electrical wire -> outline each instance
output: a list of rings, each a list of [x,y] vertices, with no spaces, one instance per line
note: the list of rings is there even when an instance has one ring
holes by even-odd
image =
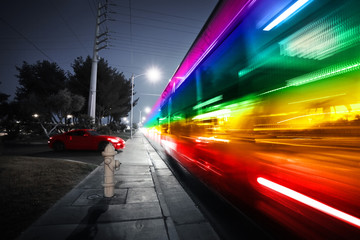
[[[49,60],[53,62],[55,61],[49,56],[41,49],[32,41],[23,34],[10,24],[2,18],[0,16],[0,21],[1,21],[7,25],[15,32],[19,35],[30,44],[43,55]]]

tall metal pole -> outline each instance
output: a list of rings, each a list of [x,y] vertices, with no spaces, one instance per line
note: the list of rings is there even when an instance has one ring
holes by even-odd
[[[96,94],[97,75],[97,66],[98,64],[97,53],[95,50],[92,62],[91,77],[90,84],[89,101],[88,114],[93,120],[91,121],[95,121]]]
[[[139,109],[140,113],[139,122],[139,126],[143,125],[142,124],[142,118],[141,120],[142,111],[140,110]]]
[[[91,70],[90,85],[89,95],[88,108],[88,114],[95,122],[96,102],[96,90],[97,80],[98,56],[98,52],[102,49],[106,48],[107,45],[100,47],[98,46],[102,43],[108,39],[106,38],[102,40],[99,39],[107,34],[107,32],[100,34],[100,24],[104,23],[106,19],[102,21],[101,22],[101,17],[106,15],[104,14],[106,13],[101,13],[101,9],[105,7],[106,9],[106,5],[102,6],[99,2],[98,6],[98,10],[96,22],[95,37],[93,51],[92,66]]]
[[[131,81],[131,87],[132,91],[131,92],[131,106],[130,121],[130,128],[131,136],[130,136],[132,140],[132,133],[133,117],[133,95],[134,79],[135,78],[134,74],[132,74]]]
[[[99,3],[97,16],[96,23],[95,38],[93,50],[92,66],[91,71],[90,86],[89,97],[88,110],[88,114],[95,122],[95,115],[96,99],[96,95],[97,75],[98,55],[97,52],[97,39],[99,35],[99,31],[100,19],[99,17],[101,13],[100,12],[101,4]]]

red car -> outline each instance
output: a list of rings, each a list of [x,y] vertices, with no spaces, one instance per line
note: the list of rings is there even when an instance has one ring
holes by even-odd
[[[77,129],[79,130],[74,130],[61,134],[55,135],[49,138],[48,143],[49,147],[54,149],[56,151],[60,151],[65,149],[78,150],[98,150],[103,151],[107,144],[111,143],[117,151],[118,150],[125,148],[125,141],[118,137],[101,135],[95,131],[90,129]]]

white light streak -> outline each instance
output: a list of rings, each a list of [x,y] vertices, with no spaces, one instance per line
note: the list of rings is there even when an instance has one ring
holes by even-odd
[[[269,31],[282,22],[286,19],[292,14],[309,1],[310,0],[299,0],[290,7],[275,19],[262,30],[265,31]]]
[[[258,177],[257,180],[258,183],[269,188],[273,190],[289,197],[300,202],[316,209],[322,212],[351,224],[357,227],[360,227],[360,219],[341,211],[320,202],[307,196],[290,189],[261,177]]]

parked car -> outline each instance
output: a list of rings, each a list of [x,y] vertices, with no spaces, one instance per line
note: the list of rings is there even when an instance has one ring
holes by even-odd
[[[80,129],[76,130],[72,130],[68,132],[61,134],[55,135],[49,138],[48,143],[49,147],[56,151],[60,151],[65,149],[78,150],[98,150],[103,151],[109,142],[112,144],[116,150],[119,150],[125,148],[125,141],[120,138],[115,136],[111,136],[101,135],[95,131],[90,129]]]

